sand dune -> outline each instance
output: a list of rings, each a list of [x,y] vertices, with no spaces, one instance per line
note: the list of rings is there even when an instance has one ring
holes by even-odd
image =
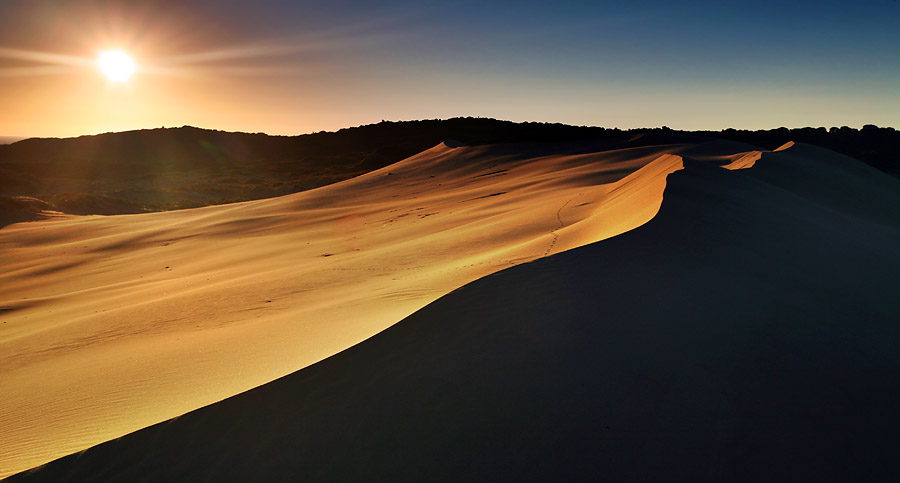
[[[896,181],[841,155],[797,144],[778,151],[735,156],[673,147],[610,152],[585,158],[558,156],[528,160],[502,156],[491,148],[437,148],[391,168],[390,182],[413,189],[429,171],[452,186],[454,212],[467,199],[483,201],[463,219],[487,227],[504,220],[486,215],[503,212],[521,222],[540,219],[540,229],[504,232],[503,239],[518,240],[463,253],[480,260],[537,259],[542,250],[554,254],[469,283],[362,343],[293,374],[221,402],[62,459],[20,478],[27,480],[89,479],[320,480],[486,480],[563,479],[764,481],[793,479],[887,481],[900,477],[896,454],[900,444],[898,353],[900,306],[894,297],[900,265],[900,190]],[[582,226],[601,224],[604,205],[616,203],[639,212],[663,188],[663,205],[649,223],[610,239],[561,253],[557,252],[605,232]],[[320,199],[341,206],[368,206],[322,190],[316,194],[230,208],[246,215],[255,231],[284,225],[248,214],[311,210]],[[195,229],[217,234],[214,210],[162,215],[191,219]],[[515,188],[545,195],[541,209],[523,201],[501,208],[500,195],[515,201]],[[383,172],[353,181],[355,192],[375,194]],[[386,248],[434,259],[429,244]],[[420,271],[424,280],[441,280],[433,268]],[[747,169],[726,170],[710,164],[711,156],[720,163]],[[612,173],[638,169],[616,183]],[[478,163],[487,152],[497,165]],[[437,189],[420,195],[439,198]],[[175,391],[175,381],[160,386]]]
[[[107,217],[70,217],[60,220],[10,225],[0,231],[0,288],[0,395],[0,475],[22,470],[214,402],[305,367],[373,335],[454,289],[499,270],[616,235],[648,222],[659,208],[667,174],[681,168],[681,155],[720,165],[753,147],[701,138],[652,136],[628,143],[581,143],[453,147],[445,143],[386,168],[341,183],[280,198],[182,211]]]

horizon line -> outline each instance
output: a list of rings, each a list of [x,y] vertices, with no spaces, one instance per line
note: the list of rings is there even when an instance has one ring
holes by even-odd
[[[55,139],[59,140],[146,131],[168,130],[190,128],[205,131],[221,132],[231,134],[240,134],[263,135],[271,137],[295,137],[326,133],[335,133],[348,129],[355,129],[387,123],[408,123],[434,121],[447,121],[461,119],[473,119],[512,123],[513,124],[539,124],[560,125],[569,127],[599,129],[627,132],[641,131],[664,130],[687,133],[722,132],[730,130],[748,132],[775,131],[783,128],[789,130],[812,129],[822,129],[826,130],[848,128],[859,131],[868,126],[873,126],[880,129],[888,129],[897,130],[896,126],[881,126],[871,123],[865,123],[858,127],[848,125],[836,126],[804,126],[792,127],[782,126],[760,129],[753,129],[729,127],[717,129],[679,129],[666,126],[623,128],[594,125],[568,124],[563,122],[549,121],[515,121],[488,117],[470,116],[455,116],[446,118],[435,118],[400,120],[388,120],[339,128],[335,130],[323,130],[290,134],[276,134],[260,131],[255,132],[202,127],[186,124],[179,126],[165,126],[137,128],[118,131],[107,131],[66,136],[34,136],[0,135],[0,139],[15,139],[7,143],[0,142],[0,146],[13,144],[23,140],[36,139]]]

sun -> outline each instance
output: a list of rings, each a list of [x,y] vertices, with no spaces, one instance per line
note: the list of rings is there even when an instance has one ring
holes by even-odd
[[[130,78],[136,69],[134,61],[124,52],[117,50],[101,52],[98,57],[98,64],[101,71],[111,82],[125,82]]]

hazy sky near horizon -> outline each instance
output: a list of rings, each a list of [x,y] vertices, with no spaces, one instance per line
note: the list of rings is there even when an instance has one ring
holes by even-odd
[[[206,128],[278,134],[297,134],[392,120],[479,116],[520,121],[540,121],[622,128],[668,126],[679,129],[760,128],[875,124],[900,128],[900,4],[897,0],[790,2],[761,1],[637,2],[346,1],[128,0],[0,0],[0,135],[65,136],[164,126],[193,125]],[[127,83],[110,83],[94,65],[99,51],[118,48],[133,56],[139,69]]]

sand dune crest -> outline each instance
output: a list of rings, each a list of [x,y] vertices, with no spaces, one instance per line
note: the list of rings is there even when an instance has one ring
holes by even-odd
[[[627,231],[648,221],[658,211],[666,174],[680,167],[678,152],[702,148],[681,144],[628,147],[599,152],[594,144],[465,147],[449,141],[385,168],[331,186],[279,198],[181,211],[137,215],[73,217],[55,221],[12,225],[0,230],[0,261],[7,269],[0,275],[2,318],[0,326],[0,393],[6,395],[0,403],[0,467],[5,475],[89,446],[222,399],[309,365],[375,334],[450,291],[493,272]]]

